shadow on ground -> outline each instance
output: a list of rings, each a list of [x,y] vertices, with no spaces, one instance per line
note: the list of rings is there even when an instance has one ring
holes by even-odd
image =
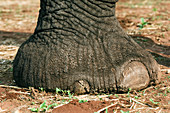
[[[143,36],[137,35],[132,35],[131,37],[141,46],[152,54],[159,64],[169,67],[170,67],[170,46],[166,46],[157,44],[152,40],[149,38]],[[0,31],[0,45],[10,45],[19,46],[26,40],[30,37],[32,33],[18,32],[14,32]]]
[[[131,37],[142,47],[148,51],[152,54],[159,64],[169,67],[170,67],[170,46],[168,46],[160,45],[156,43],[152,40],[150,38],[138,35],[132,35]]]
[[[29,38],[32,33],[18,32],[14,32],[0,31],[0,45],[11,45],[20,46],[20,44],[21,44],[26,40]]]

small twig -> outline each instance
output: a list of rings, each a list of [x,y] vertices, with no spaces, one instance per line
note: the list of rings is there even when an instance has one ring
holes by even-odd
[[[15,91],[10,91],[10,93],[22,94],[26,95],[30,95],[32,93],[23,92],[17,91],[19,92]]]
[[[157,113],[161,113],[162,109],[162,107],[159,112]]]
[[[139,104],[144,106],[148,106],[149,109],[155,109],[155,110],[159,109],[159,107],[155,108],[153,108],[148,105],[142,103],[138,101],[133,98],[132,99],[133,101]]]
[[[161,71],[165,71],[170,72],[170,69],[161,69]]]
[[[145,91],[151,89],[155,87],[151,86],[147,88],[146,87]]]
[[[110,99],[110,101],[118,101],[120,99]]]
[[[136,102],[133,108],[134,109],[136,109]]]
[[[149,107],[149,109],[154,109],[155,110],[159,109],[159,107],[153,108]]]
[[[0,106],[0,113],[2,113],[6,111],[8,110],[2,110]]]
[[[25,88],[21,88],[16,86],[10,86],[4,85],[0,85],[0,87],[4,88],[8,88],[17,89],[23,89]]]
[[[133,98],[131,98],[133,101],[141,105],[146,106],[148,106],[138,101]]]
[[[112,104],[108,106],[97,111],[96,113],[99,113],[115,105],[119,103],[117,102],[114,104]]]
[[[136,108],[133,110],[129,112],[132,112],[139,110],[142,110],[146,108],[146,107],[141,107],[143,108]],[[148,107],[147,108],[156,110],[160,108],[159,107],[155,108]],[[162,109],[158,112],[159,113],[160,113]]]
[[[117,108],[116,111],[113,113],[117,113]]]
[[[129,105],[127,105],[119,102],[119,106],[120,105],[126,108],[131,106]]]
[[[129,108],[132,109],[135,103],[136,102],[133,102],[131,107]]]
[[[34,88],[35,87],[30,87],[31,95],[36,96],[37,96],[37,94]]]
[[[137,108],[129,112],[134,112],[135,111],[144,109],[146,107],[141,107],[143,108]]]
[[[69,104],[69,102],[65,102],[67,103],[59,105],[53,108],[55,108],[56,109],[64,105],[65,105]],[[71,101],[70,100],[70,102],[71,102]]]

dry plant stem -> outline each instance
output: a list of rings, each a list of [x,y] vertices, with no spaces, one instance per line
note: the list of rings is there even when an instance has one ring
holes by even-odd
[[[4,85],[0,85],[0,87],[4,88],[8,88],[17,89],[24,89],[16,86],[10,86]]]
[[[130,105],[126,105],[119,102],[119,106],[120,105],[126,108],[129,107],[130,107]]]
[[[133,101],[141,105],[146,106],[148,106],[138,101],[133,98],[131,98]]]
[[[32,95],[37,96],[37,94],[34,88],[32,86],[31,88],[30,91],[31,89],[31,94],[34,94]]]
[[[168,71],[169,73],[170,69],[161,69],[161,71],[166,71],[164,72]]]
[[[145,109],[145,107],[141,107],[143,108],[137,108],[129,112],[133,112],[139,110]]]
[[[132,108],[135,109],[136,109],[137,104],[135,103],[134,107]]]
[[[162,109],[162,107],[159,112],[157,113],[161,113]]]
[[[119,103],[117,102],[114,104],[112,104],[106,107],[101,109],[98,111],[96,112],[99,113],[115,105]]]
[[[0,106],[0,113],[2,113],[6,111],[8,110],[2,110]]]
[[[158,110],[159,108],[160,107],[155,108],[147,107],[144,107],[140,108],[136,108],[133,110],[129,112],[133,112],[132,113],[138,110],[142,110],[147,108],[150,109]],[[159,113],[160,113],[162,109],[158,112]]]
[[[67,97],[55,97],[59,99],[69,100],[71,98]]]
[[[65,104],[62,104],[55,107],[54,107],[55,109],[61,107],[61,106],[68,104],[69,102],[66,102]],[[70,101],[71,102],[71,101]]]
[[[117,109],[116,109],[114,113],[117,113]]]
[[[118,101],[120,99],[110,99],[110,101]]]
[[[146,90],[144,91],[149,90],[155,87],[152,86],[148,88],[147,88],[141,91],[143,91]]]
[[[132,99],[133,101],[141,105],[146,106],[148,105],[142,103],[138,101],[133,98]],[[150,109],[155,109],[156,110],[160,108],[158,107],[156,108],[148,107]]]
[[[135,103],[136,102],[133,102],[130,108],[131,109],[132,109]]]
[[[23,92],[17,91],[10,91],[10,93],[20,94],[29,95],[32,93]]]

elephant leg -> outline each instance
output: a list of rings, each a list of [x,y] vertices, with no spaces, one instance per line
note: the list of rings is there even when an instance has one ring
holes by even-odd
[[[119,88],[120,86],[120,91],[128,91],[129,87],[130,88],[133,90],[139,90],[147,87],[150,81],[149,75],[147,70],[145,66],[140,62],[135,61],[131,62],[125,66],[125,67],[122,74],[123,74],[123,77],[121,81],[119,82],[121,82]]]

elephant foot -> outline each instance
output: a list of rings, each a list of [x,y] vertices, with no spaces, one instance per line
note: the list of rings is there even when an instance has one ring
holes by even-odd
[[[123,79],[121,79],[119,87],[120,89],[120,91],[127,92],[129,89],[130,88],[133,90],[139,90],[144,88],[148,86],[150,80],[148,72],[145,66],[140,62],[134,61],[130,63],[124,68],[123,75]]]
[[[76,81],[74,84],[74,86],[73,90],[75,94],[84,94],[89,92],[90,91],[90,87],[88,82],[85,80],[78,80],[80,81]]]

